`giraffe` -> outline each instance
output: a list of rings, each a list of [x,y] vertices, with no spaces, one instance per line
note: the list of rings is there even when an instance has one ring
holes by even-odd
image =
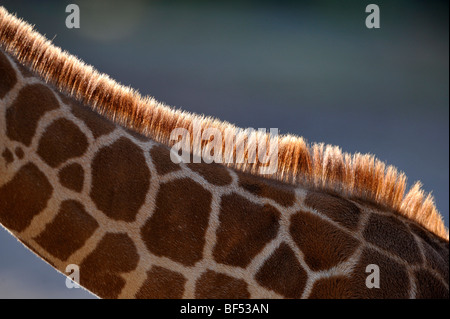
[[[385,168],[379,161],[370,167],[370,157],[355,157],[352,163],[345,154],[340,157],[336,148],[315,144],[309,154],[305,147],[296,152],[280,147],[281,165],[298,165],[295,171],[297,179],[258,176],[252,166],[248,169],[215,163],[174,163],[170,158],[171,148],[163,134],[178,125],[188,127],[192,124],[182,117],[158,126],[142,115],[131,115],[125,89],[120,86],[122,103],[115,103],[114,97],[105,93],[110,79],[99,76],[97,88],[64,70],[77,69],[79,61],[63,55],[65,66],[51,65],[52,72],[39,66],[57,60],[61,53],[28,26],[0,8],[0,224],[32,251],[63,274],[68,264],[79,265],[81,285],[100,298],[448,298],[449,250],[448,234],[429,196],[424,196],[417,183],[404,197],[404,177],[390,168],[380,177]],[[380,288],[366,287],[367,266],[376,264],[380,270]],[[90,99],[79,91],[80,86],[91,91]],[[45,47],[37,54],[31,44]],[[377,190],[373,196],[366,184]],[[163,109],[172,117],[179,114]],[[93,97],[96,93],[103,96],[96,101]],[[104,104],[114,107],[114,114]],[[350,173],[356,176],[349,184]],[[382,195],[381,185],[388,190]],[[214,120],[209,125],[221,125]],[[91,77],[97,73],[86,72]],[[290,166],[285,171],[293,173]]]

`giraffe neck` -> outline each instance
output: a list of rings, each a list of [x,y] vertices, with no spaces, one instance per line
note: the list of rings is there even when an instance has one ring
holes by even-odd
[[[143,97],[135,90],[123,86],[54,45],[25,22],[8,13],[4,8],[0,6],[0,43],[5,50],[19,59],[23,64],[32,68],[41,78],[54,85],[62,92],[66,92],[82,101],[97,111],[118,123],[129,127],[166,145],[171,145],[174,129],[186,131],[193,138],[183,143],[196,156],[202,156],[204,150],[203,144],[198,141],[198,133],[207,130],[213,130],[221,135],[223,143],[214,149],[214,157],[227,164],[230,159],[236,159],[229,165],[241,171],[264,174],[264,178],[273,178],[290,184],[296,187],[300,184],[307,188],[337,193],[344,197],[358,199],[368,203],[375,203],[414,221],[443,239],[448,240],[448,231],[434,203],[433,197],[422,190],[420,182],[416,182],[406,193],[406,176],[394,167],[387,165],[369,154],[353,154],[343,153],[339,147],[319,143],[307,144],[303,137],[288,135],[276,136],[242,129],[223,121],[176,110],[150,97]],[[256,154],[245,147],[246,144],[258,145],[257,157],[260,153],[259,142],[277,146],[276,158],[270,159],[271,175],[267,175],[264,161],[247,160]],[[227,147],[227,142],[236,139],[235,147]],[[244,153],[237,154],[238,144],[240,149],[244,148]]]
[[[416,223],[388,210],[360,201],[345,199],[335,194],[315,191],[237,171],[218,164],[176,164],[171,161],[169,148],[100,116],[89,108],[43,82],[28,69],[0,51],[0,153],[0,223],[29,248],[62,273],[70,263],[79,266],[81,284],[99,297],[176,298],[285,298],[448,297],[448,243]],[[381,269],[381,289],[366,288],[366,266],[376,263]]]

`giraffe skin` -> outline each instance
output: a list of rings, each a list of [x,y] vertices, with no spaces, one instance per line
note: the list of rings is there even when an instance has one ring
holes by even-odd
[[[0,223],[32,251],[63,274],[68,264],[79,264],[81,285],[101,298],[449,298],[449,244],[413,221],[374,204],[259,177],[217,164],[176,164],[170,161],[170,148],[113,122],[44,82],[31,71],[4,52],[0,50]],[[366,267],[369,263],[380,266],[380,288],[366,288]]]

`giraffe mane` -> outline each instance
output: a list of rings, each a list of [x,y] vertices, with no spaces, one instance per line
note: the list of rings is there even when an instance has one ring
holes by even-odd
[[[377,159],[371,154],[351,154],[343,152],[339,147],[317,143],[309,144],[304,138],[293,135],[270,136],[255,132],[250,133],[229,123],[217,119],[172,108],[148,96],[143,97],[136,90],[122,85],[74,56],[54,45],[42,35],[33,29],[33,26],[11,14],[4,8],[0,6],[0,45],[8,52],[39,75],[42,79],[64,92],[90,106],[99,113],[124,126],[134,130],[163,144],[171,145],[170,134],[174,128],[184,128],[192,133],[194,124],[200,125],[201,129],[216,128],[222,132],[225,141],[231,133],[239,139],[265,138],[272,142],[278,142],[278,171],[269,177],[293,184],[300,184],[308,188],[335,192],[345,197],[365,200],[394,211],[416,222],[443,239],[448,240],[449,234],[436,207],[431,193],[425,193],[420,182],[416,182],[406,193],[406,178],[405,174]],[[257,174],[262,164],[257,162],[242,164],[226,164],[239,170]],[[196,148],[191,140],[190,150],[195,155],[201,154],[201,149]],[[223,146],[222,158],[228,158],[227,149]]]

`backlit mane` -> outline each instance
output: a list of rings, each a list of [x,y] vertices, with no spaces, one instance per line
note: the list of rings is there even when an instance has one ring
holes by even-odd
[[[415,221],[438,236],[448,240],[448,232],[435,206],[433,197],[422,190],[420,182],[416,183],[406,192],[406,176],[395,168],[387,165],[369,154],[353,154],[343,153],[339,147],[321,144],[309,144],[301,137],[291,135],[273,136],[249,133],[229,123],[212,118],[177,110],[157,101],[151,97],[143,97],[133,89],[122,85],[54,45],[42,35],[33,30],[32,26],[10,14],[0,6],[0,45],[23,64],[33,69],[41,78],[90,106],[98,112],[125,126],[135,130],[159,142],[170,146],[170,134],[174,128],[185,128],[191,133],[195,122],[203,128],[218,128],[226,141],[229,134],[238,135],[237,143],[252,139],[265,138],[278,143],[279,152],[277,173],[269,177],[293,184],[300,184],[306,187],[334,192],[348,198],[367,200],[398,213]],[[257,162],[243,165],[235,164],[226,164],[234,168],[256,174],[261,164]],[[201,150],[190,144],[191,151],[195,155],[201,154]],[[222,156],[227,159],[230,154],[223,148]]]

